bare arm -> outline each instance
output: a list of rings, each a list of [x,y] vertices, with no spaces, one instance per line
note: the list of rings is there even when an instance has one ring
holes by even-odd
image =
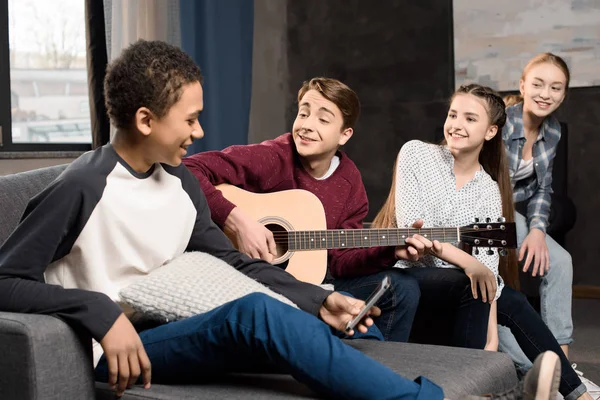
[[[497,303],[498,302],[494,301],[491,306],[490,311],[488,325],[487,341],[484,350],[491,351],[498,351],[499,339],[498,335],[497,312]]]

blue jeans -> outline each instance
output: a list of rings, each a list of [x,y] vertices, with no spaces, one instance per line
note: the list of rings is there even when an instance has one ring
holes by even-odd
[[[255,293],[224,305],[206,313],[141,332],[140,337],[152,364],[152,381],[161,384],[197,384],[228,373],[239,372],[278,371],[291,374],[297,380],[304,383],[317,393],[331,397],[349,399],[443,399],[442,389],[422,376],[414,381],[403,378],[388,368],[342,342],[339,338],[331,334],[329,326],[313,316],[278,301],[266,295]],[[96,380],[107,382],[107,363],[103,356],[96,369]]]
[[[559,390],[566,400],[574,400],[585,392],[586,388],[570,364],[552,333],[538,314],[529,303],[523,294],[505,285],[501,296],[497,302],[497,318],[498,324],[509,329],[515,345],[522,350],[524,360],[530,364],[542,352],[550,350],[559,355],[561,362],[561,378]],[[504,352],[504,348],[501,343],[500,350]]]
[[[418,282],[403,270],[399,269],[392,269],[360,277],[345,279],[336,279],[334,283],[336,290],[350,293],[355,298],[366,300],[377,287],[386,274],[391,277],[391,285],[389,289],[376,304],[382,311],[382,315],[375,320],[375,324],[381,332],[386,341],[404,342],[408,341],[415,314],[419,303],[420,293]]]
[[[540,291],[541,313],[542,318],[560,345],[567,345],[572,343],[573,328],[572,317],[572,292],[573,270],[572,259],[569,253],[548,235],[545,236],[550,260],[550,268],[541,279]],[[526,219],[523,215],[516,213],[515,218],[517,229],[517,237],[519,248],[529,232]]]
[[[572,343],[573,326],[572,321],[572,290],[573,268],[570,254],[557,243],[548,235],[546,235],[546,244],[548,248],[550,261],[550,268],[541,279],[540,292],[541,317],[548,327],[560,345],[566,345]],[[510,330],[499,326],[499,333],[500,349],[511,357],[519,369],[525,371],[532,367],[531,362],[519,347]],[[526,218],[521,214],[515,211],[515,219],[517,231],[517,239],[519,248],[529,232]]]

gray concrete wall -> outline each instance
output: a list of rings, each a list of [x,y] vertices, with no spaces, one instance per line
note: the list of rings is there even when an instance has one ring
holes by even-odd
[[[252,90],[249,127],[249,143],[254,143],[273,138],[291,129],[286,123],[285,116],[288,85],[287,38],[287,2],[282,0],[254,0],[254,18],[253,59]]]

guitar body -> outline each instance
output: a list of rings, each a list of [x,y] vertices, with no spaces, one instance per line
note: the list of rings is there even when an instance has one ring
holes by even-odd
[[[252,193],[228,184],[217,185],[217,187],[229,201],[235,204],[249,216],[264,225],[276,235],[283,232],[298,231],[327,230],[324,207],[318,198],[309,191],[297,189],[265,194]],[[289,251],[286,245],[282,243],[277,243],[277,256],[273,262],[274,265],[280,266],[299,280],[317,285],[323,282],[327,269],[327,250],[295,251]],[[225,233],[237,249],[237,242],[235,234],[226,228]]]

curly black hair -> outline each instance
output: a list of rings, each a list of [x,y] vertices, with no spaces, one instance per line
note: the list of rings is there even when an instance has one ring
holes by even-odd
[[[146,107],[159,118],[167,114],[170,108],[180,99],[184,85],[195,82],[202,83],[203,79],[200,69],[194,62],[191,57],[179,48],[161,41],[153,41],[139,40],[123,50],[121,55],[108,66],[104,82],[104,92],[107,111],[112,123],[118,128],[127,128],[131,126],[135,114],[140,107]]]

